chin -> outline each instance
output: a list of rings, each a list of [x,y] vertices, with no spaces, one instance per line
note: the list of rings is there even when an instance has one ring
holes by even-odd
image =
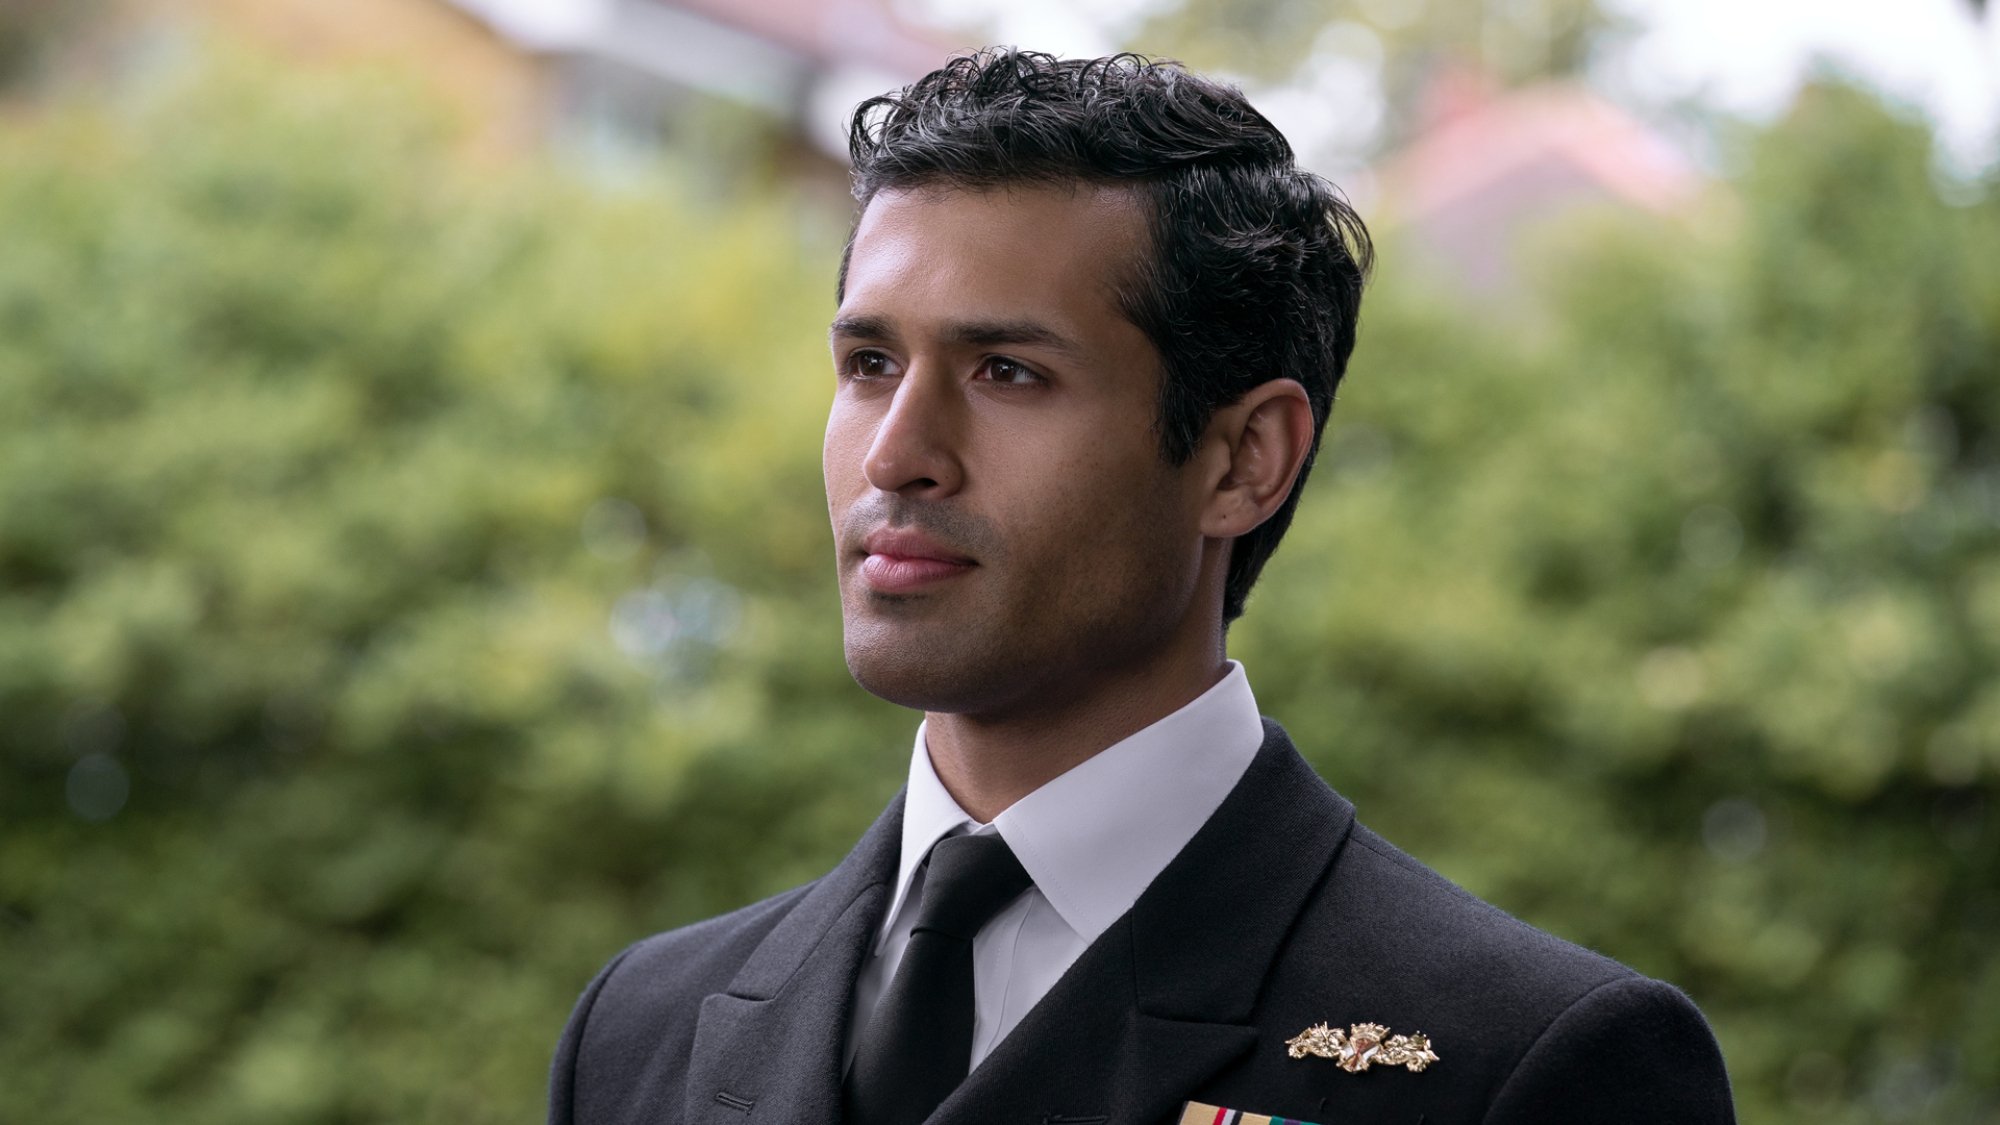
[[[914,710],[935,713],[963,713],[990,710],[1005,703],[995,686],[1015,683],[1008,662],[986,660],[979,654],[986,646],[970,639],[961,631],[946,637],[923,636],[928,631],[873,623],[863,625],[849,624],[845,633],[845,656],[849,673],[864,690],[884,700]]]

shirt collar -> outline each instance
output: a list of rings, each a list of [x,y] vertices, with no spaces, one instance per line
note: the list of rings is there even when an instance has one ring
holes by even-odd
[[[1024,797],[997,816],[990,827],[1003,837],[1059,916],[1088,944],[1122,916],[1214,811],[1243,774],[1264,739],[1260,715],[1242,666],[1231,660],[1223,679],[1187,705],[1097,754]],[[882,932],[884,937],[902,908],[918,866],[936,841],[959,830],[982,830],[946,791],[934,772],[920,724],[913,751],[906,797],[898,879]]]

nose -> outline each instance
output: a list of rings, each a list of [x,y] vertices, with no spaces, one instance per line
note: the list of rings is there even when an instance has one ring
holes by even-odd
[[[914,368],[901,379],[877,425],[862,465],[867,482],[879,491],[935,500],[955,493],[963,485],[963,466],[959,456],[961,419],[949,380],[937,377],[938,372]]]

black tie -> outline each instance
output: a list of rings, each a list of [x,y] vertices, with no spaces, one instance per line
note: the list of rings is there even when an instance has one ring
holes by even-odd
[[[863,1031],[844,1090],[846,1125],[917,1125],[933,1111],[968,1074],[974,1018],[972,939],[988,920],[1030,886],[1033,880],[998,835],[959,836],[941,840],[931,849],[918,917],[892,984]]]

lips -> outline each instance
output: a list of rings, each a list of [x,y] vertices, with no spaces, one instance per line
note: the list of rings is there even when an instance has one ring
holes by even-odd
[[[890,594],[912,593],[965,574],[978,565],[971,559],[914,530],[882,528],[868,534],[863,544],[866,554],[860,567],[863,580],[876,592]]]

